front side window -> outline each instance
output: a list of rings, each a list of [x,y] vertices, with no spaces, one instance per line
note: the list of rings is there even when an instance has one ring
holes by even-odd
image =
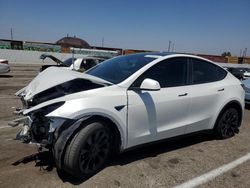
[[[209,62],[203,60],[192,58],[191,61],[192,61],[193,73],[192,75],[193,79],[193,84],[199,84],[211,82],[222,80],[226,75],[227,74],[225,70],[218,66]]]
[[[179,58],[173,58],[161,61],[152,67],[150,68],[144,73],[140,76],[132,86],[133,87],[140,87],[140,85],[145,78],[149,78],[158,81],[160,85],[162,88],[167,87],[171,87],[182,86],[187,84],[187,58],[181,57],[177,57]]]

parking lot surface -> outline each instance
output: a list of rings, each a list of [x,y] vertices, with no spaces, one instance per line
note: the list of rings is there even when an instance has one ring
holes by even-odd
[[[39,65],[11,64],[11,72],[4,75],[0,75],[0,187],[10,188],[11,187],[34,187],[38,188],[51,187],[144,187],[173,187],[181,184],[237,159],[249,153],[250,149],[250,110],[246,109],[242,126],[239,134],[232,138],[225,140],[216,140],[212,136],[203,134],[195,135],[179,139],[170,140],[160,143],[132,150],[115,157],[103,170],[87,180],[83,181],[76,180],[62,173],[57,171],[52,162],[51,157],[47,151],[39,153],[35,145],[28,144],[23,144],[14,139],[19,127],[13,128],[7,127],[7,122],[13,119],[12,111],[14,111],[14,107],[21,106],[19,99],[13,95],[14,93],[29,83],[34,76],[38,74]],[[250,160],[246,162],[206,183],[199,186],[203,188],[216,187],[241,187],[250,188]]]

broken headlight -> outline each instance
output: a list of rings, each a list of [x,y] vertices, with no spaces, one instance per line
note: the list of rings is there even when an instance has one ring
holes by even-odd
[[[55,120],[53,120],[45,116],[48,114],[58,108],[64,104],[64,102],[59,102],[47,106],[32,112],[26,116],[30,118],[29,125],[25,123],[24,122],[23,129],[18,133],[17,138],[26,142],[30,142],[28,141],[39,143],[49,143],[51,139],[50,133],[54,131],[52,130],[56,128],[53,125],[52,127],[51,122]]]

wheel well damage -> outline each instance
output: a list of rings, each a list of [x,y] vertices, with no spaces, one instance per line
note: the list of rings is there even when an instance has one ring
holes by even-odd
[[[119,130],[117,126],[113,121],[106,117],[98,115],[94,115],[85,117],[73,122],[72,121],[70,125],[66,123],[60,127],[55,131],[55,137],[54,141],[53,154],[56,160],[55,160],[57,164],[55,165],[61,169],[63,164],[64,158],[64,156],[66,149],[76,134],[82,129],[89,124],[93,122],[100,122],[102,123],[109,128],[112,134],[113,138],[113,142],[112,153],[114,154],[119,153],[121,148],[122,142],[122,138]]]

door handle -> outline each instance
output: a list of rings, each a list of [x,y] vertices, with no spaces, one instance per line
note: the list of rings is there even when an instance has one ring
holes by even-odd
[[[187,93],[182,94],[178,95],[179,97],[186,96],[189,94]]]
[[[217,91],[224,91],[224,88],[220,89]]]

